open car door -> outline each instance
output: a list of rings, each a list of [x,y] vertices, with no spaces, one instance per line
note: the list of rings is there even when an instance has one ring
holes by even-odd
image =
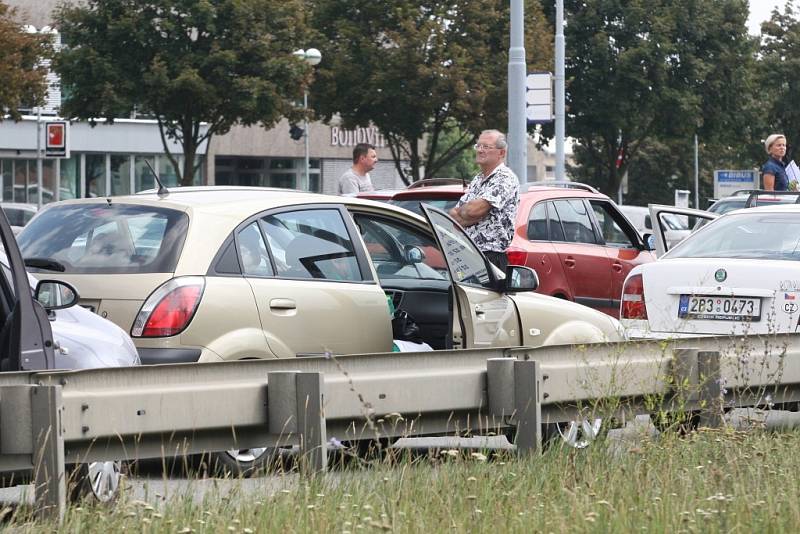
[[[509,296],[496,290],[500,286],[492,266],[458,224],[442,211],[427,205],[421,205],[422,209],[431,226],[445,258],[452,283],[455,300],[453,324],[453,344],[456,349],[461,338],[460,346],[464,348],[478,348],[512,346],[521,345],[521,336],[518,313],[515,304]]]
[[[22,257],[11,227],[5,214],[0,212],[0,238],[8,260],[9,269],[0,269],[0,327],[0,371],[14,371],[51,369],[55,367],[53,335],[47,313],[43,307],[33,298]]]
[[[718,214],[702,210],[665,205],[649,204],[649,208],[655,244],[656,257],[660,257],[670,249],[670,241],[667,235],[670,230],[670,226],[665,220],[665,216],[671,214],[689,219],[688,226],[693,232],[719,216]]]

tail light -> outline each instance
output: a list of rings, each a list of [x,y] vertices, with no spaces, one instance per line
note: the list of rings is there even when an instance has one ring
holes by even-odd
[[[645,304],[643,280],[641,273],[629,277],[626,281],[623,289],[620,316],[623,319],[647,319],[647,313]]]
[[[131,337],[166,337],[175,335],[183,331],[191,321],[203,294],[205,282],[203,277],[190,276],[171,279],[151,294],[142,306],[134,322],[131,332]]]
[[[506,251],[509,266],[510,265],[517,265],[524,266],[526,262],[527,254],[525,250],[515,247],[509,247]]]

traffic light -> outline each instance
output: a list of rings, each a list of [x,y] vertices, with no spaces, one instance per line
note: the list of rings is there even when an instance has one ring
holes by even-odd
[[[295,140],[299,140],[303,137],[304,133],[304,129],[299,127],[295,124],[291,124],[290,127],[289,132],[291,139]]]

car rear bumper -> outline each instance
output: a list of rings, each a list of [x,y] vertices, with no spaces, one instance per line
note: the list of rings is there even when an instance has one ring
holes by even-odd
[[[144,348],[137,348],[141,361],[142,365],[161,364],[184,363],[191,363],[196,362],[200,359],[201,352],[200,348],[195,349],[173,348]]]

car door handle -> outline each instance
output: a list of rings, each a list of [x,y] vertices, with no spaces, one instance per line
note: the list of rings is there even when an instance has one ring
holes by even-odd
[[[576,261],[573,258],[569,257],[564,260],[564,262],[565,264],[570,267],[574,267],[576,265]]]
[[[615,262],[615,263],[612,264],[612,269],[617,272],[622,272],[623,270],[623,265]]]
[[[276,299],[271,299],[269,303],[270,309],[296,309],[296,303],[293,299],[278,298],[274,298]]]
[[[485,313],[482,308],[481,305],[475,305],[474,309],[476,316],[483,316]]]

